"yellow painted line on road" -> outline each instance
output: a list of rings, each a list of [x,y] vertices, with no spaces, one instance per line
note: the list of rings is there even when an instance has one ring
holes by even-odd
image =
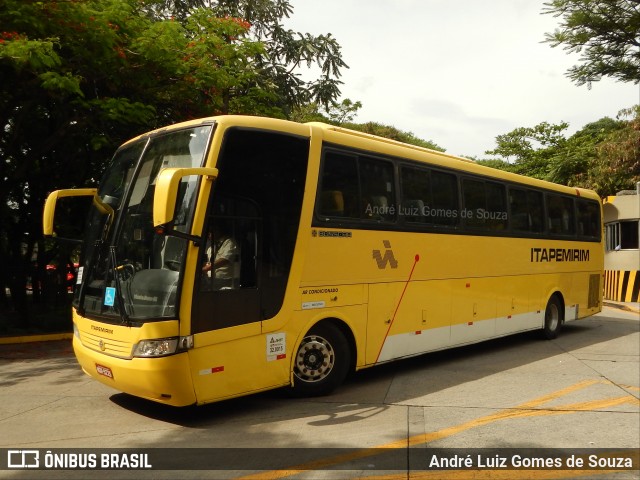
[[[626,389],[631,390],[639,391],[640,393],[640,387],[632,386],[631,385],[619,384],[619,386]]]
[[[602,383],[602,381],[598,379],[592,380],[585,380],[551,393],[525,403],[519,405],[514,408],[533,408],[566,395],[574,392],[578,390],[583,389],[595,384]]]
[[[407,438],[348,453],[293,466],[288,469],[268,471],[239,477],[243,480],[272,480],[284,478],[308,471],[321,469],[380,454],[384,449],[405,448],[425,444],[455,435],[461,432],[501,420],[551,415],[569,414],[578,412],[591,411],[625,404],[640,405],[640,399],[628,395],[617,397],[543,408],[538,408],[539,406],[595,384],[603,383],[611,384],[607,381],[597,380],[586,380],[513,407],[457,425],[449,427],[433,432],[415,435]],[[480,471],[464,471],[466,475],[458,478],[528,478],[523,476],[518,477],[511,475],[520,471],[510,470],[508,476],[470,477],[470,473]],[[548,470],[557,476],[541,477],[537,475],[545,470],[536,472],[536,478],[563,478],[579,474],[579,470],[566,471],[571,473],[558,477],[560,470]],[[426,472],[425,476],[433,473],[438,474],[431,478],[442,478],[443,471],[437,472]],[[590,475],[599,474],[600,470],[588,471]],[[410,474],[410,478],[430,478],[429,476],[421,477]],[[391,478],[407,478],[405,473],[404,476]],[[371,477],[377,479],[386,477]],[[416,475],[422,475],[419,471]]]

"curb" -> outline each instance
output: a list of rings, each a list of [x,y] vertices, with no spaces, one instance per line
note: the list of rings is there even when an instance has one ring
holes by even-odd
[[[634,313],[640,314],[640,310],[637,309],[623,304],[613,303],[605,301],[603,301],[603,306],[610,307],[608,308],[613,308],[629,312]]]
[[[0,337],[0,345],[31,343],[49,341],[65,340],[69,340],[73,338],[73,333],[56,333],[52,334],[47,334],[25,335],[9,337]]]

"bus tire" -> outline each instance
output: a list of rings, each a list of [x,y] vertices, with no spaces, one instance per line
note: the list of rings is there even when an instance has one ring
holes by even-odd
[[[557,295],[553,295],[549,300],[545,310],[544,326],[542,331],[543,337],[549,340],[557,338],[561,328],[563,320],[562,309],[562,302],[559,300]]]
[[[350,364],[350,350],[348,342],[341,330],[331,323],[325,322],[313,327],[304,337],[296,353],[293,369],[294,376],[293,393],[298,396],[312,396],[325,395],[331,392],[344,381],[348,373]]]

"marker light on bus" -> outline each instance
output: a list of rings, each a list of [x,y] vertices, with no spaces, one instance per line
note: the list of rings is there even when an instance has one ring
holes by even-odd
[[[135,357],[143,357],[147,358],[154,357],[158,357],[170,355],[193,348],[193,336],[186,336],[184,337],[175,337],[160,339],[141,340],[134,348],[133,355]]]

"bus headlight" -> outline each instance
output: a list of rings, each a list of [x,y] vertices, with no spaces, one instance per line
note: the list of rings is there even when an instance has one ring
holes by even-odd
[[[158,357],[170,355],[193,348],[193,336],[188,336],[184,337],[175,337],[160,339],[143,340],[134,346],[133,357],[146,357],[144,358]]]

